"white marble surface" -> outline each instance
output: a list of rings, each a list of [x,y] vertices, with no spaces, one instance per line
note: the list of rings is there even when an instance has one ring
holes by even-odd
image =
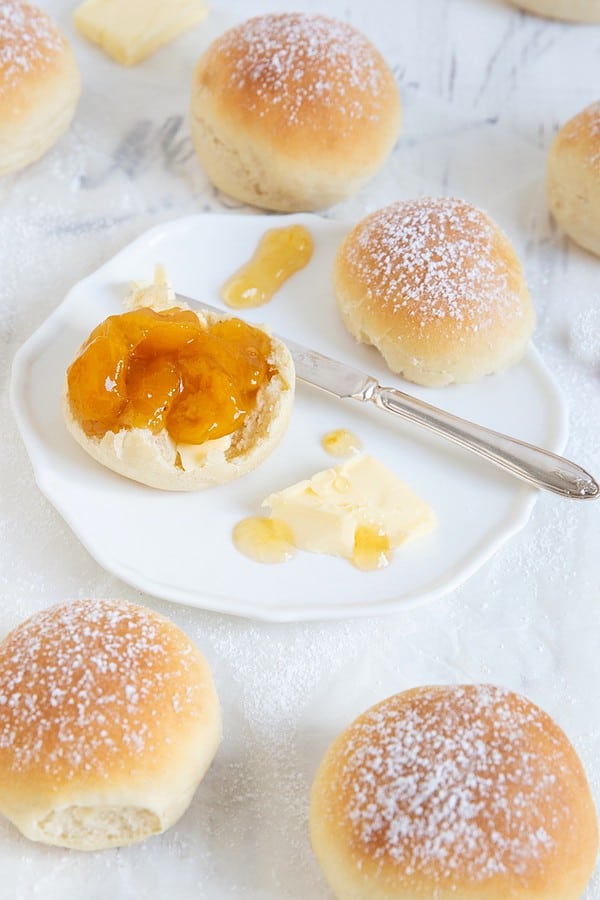
[[[147,227],[188,213],[232,208],[211,189],[192,153],[186,116],[190,75],[195,59],[213,36],[247,15],[274,9],[322,9],[353,22],[372,38],[395,69],[405,104],[402,140],[384,170],[358,195],[328,214],[356,218],[396,198],[439,192],[461,195],[488,210],[510,234],[521,255],[539,316],[535,342],[561,383],[571,412],[567,454],[598,475],[600,471],[600,262],[565,240],[548,219],[543,192],[544,154],[558,125],[598,96],[600,27],[563,25],[529,17],[498,0],[421,0],[417,2],[248,2],[222,0],[202,26],[133,70],[122,70],[79,39],[70,24],[71,2],[49,0],[41,3],[68,31],[84,74],[84,94],[70,134],[41,162],[0,182],[0,327],[3,440],[0,474],[0,635],[30,614],[66,598],[89,596],[123,597],[143,602],[170,616],[196,640],[214,667],[225,716],[225,742],[185,817],[165,835],[134,847],[88,855],[29,844],[6,821],[0,821],[0,867],[3,895],[13,898],[87,898],[91,900],[158,897],[271,900],[330,897],[310,852],[307,834],[307,795],[316,766],[329,741],[356,714],[387,694],[423,683],[490,681],[521,691],[549,711],[569,734],[583,761],[600,808],[600,563],[600,503],[579,503],[541,494],[528,525],[462,588],[420,610],[381,619],[298,625],[266,625],[188,609],[139,594],[100,569],[39,492],[8,406],[8,379],[13,352],[61,300],[69,288]],[[585,898],[600,898],[600,876],[595,875]]]

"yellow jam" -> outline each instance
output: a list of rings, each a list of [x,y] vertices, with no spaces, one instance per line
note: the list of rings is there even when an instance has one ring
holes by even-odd
[[[155,434],[165,428],[175,442],[197,444],[229,434],[239,429],[254,406],[258,391],[274,374],[268,361],[272,342],[267,334],[237,319],[225,319],[204,327],[193,312],[176,308],[159,312],[146,307],[119,315],[110,316],[93,331],[67,372],[68,396],[72,414],[88,436],[99,438],[125,428],[148,428]]]
[[[308,264],[313,252],[313,240],[308,230],[299,224],[287,227],[270,229],[263,236],[250,260],[228,279],[221,291],[221,298],[228,306],[236,309],[260,306],[268,302],[285,281],[293,274]]]
[[[390,564],[393,555],[388,535],[382,530],[366,526],[359,526],[355,531],[353,556],[351,561],[355,567],[363,571],[370,571],[383,568]]]
[[[330,455],[337,458],[347,457],[361,450],[362,446],[360,439],[354,434],[348,430],[344,429],[336,429],[324,435],[321,441],[323,449]]]
[[[291,529],[284,523],[273,518],[249,517],[237,523],[233,531],[233,543],[241,553],[254,560],[262,563],[273,564],[288,561],[295,555],[296,549]]]

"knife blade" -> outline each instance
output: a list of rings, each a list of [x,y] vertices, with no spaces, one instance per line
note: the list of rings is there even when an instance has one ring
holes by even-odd
[[[600,486],[590,474],[574,462],[544,449],[461,418],[416,398],[396,388],[381,386],[376,378],[337,360],[282,336],[276,335],[288,348],[294,360],[297,379],[339,399],[372,403],[378,408],[419,425],[452,442],[478,455],[532,485],[572,499],[596,499],[600,494]],[[178,293],[175,298],[180,302],[223,316],[232,313]]]

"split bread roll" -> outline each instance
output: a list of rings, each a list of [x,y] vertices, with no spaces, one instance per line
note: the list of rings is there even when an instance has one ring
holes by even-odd
[[[557,134],[550,148],[547,163],[547,195],[550,208],[555,219],[575,242],[585,249],[600,256],[600,101],[587,107],[566,123]]]
[[[390,697],[361,715],[333,743],[319,767],[311,792],[310,825],[313,849],[337,900],[414,900],[418,897],[449,900],[578,900],[592,872],[599,843],[596,816],[584,769],[566,736],[547,714],[525,698],[503,688],[485,685],[419,687]]]
[[[397,202],[366,217],[348,234],[337,251],[334,267],[336,301],[345,325],[357,341],[373,345],[380,351],[390,369],[412,382],[437,387],[454,382],[470,382],[508,367],[523,357],[536,320],[520,263],[507,237],[484,212],[459,199],[425,198]]]
[[[79,70],[66,38],[43,11],[19,0],[6,0],[0,4],[0,175],[19,170],[40,158],[53,146],[68,128],[74,115],[81,91]]]
[[[226,482],[243,475],[261,464],[275,448],[286,431],[294,402],[295,376],[293,360],[286,346],[279,340],[253,325],[260,340],[268,345],[268,375],[259,388],[252,405],[238,427],[232,426],[231,432],[214,439],[196,443],[174,439],[165,427],[156,433],[148,427],[119,427],[94,435],[74,413],[73,373],[89,342],[83,345],[78,356],[69,369],[63,400],[63,411],[68,430],[85,451],[101,464],[126,477],[155,488],[170,490],[196,490]],[[129,300],[130,307],[165,312],[174,308],[173,294],[167,284],[157,284],[137,290]],[[194,311],[195,319],[203,330],[218,322],[231,321],[231,317],[199,311]],[[198,404],[212,401],[209,387],[204,394],[201,389],[196,395]],[[99,391],[103,391],[105,375],[102,371],[97,377]],[[165,367],[170,365],[168,352],[163,360]]]
[[[400,98],[392,71],[374,46],[351,25],[320,15],[284,13],[255,17],[226,32],[211,45],[200,60],[194,73],[191,104],[191,127],[194,146],[207,175],[220,190],[241,201],[267,210],[296,211],[324,208],[357,191],[382,165],[395,143],[400,125]]]
[[[511,0],[514,4],[524,10],[543,17],[581,23],[600,23],[600,0]]]
[[[136,842],[168,829],[183,814],[214,756],[221,740],[220,708],[208,664],[188,637],[166,618],[132,603],[103,600],[82,600],[57,606],[35,615],[11,632],[0,645],[0,810],[28,839],[81,850],[97,850]]]

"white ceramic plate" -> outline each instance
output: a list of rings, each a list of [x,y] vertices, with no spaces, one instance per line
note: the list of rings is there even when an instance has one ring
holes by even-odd
[[[310,227],[317,248],[309,266],[287,282],[267,307],[247,312],[247,318],[374,374],[385,384],[394,384],[457,414],[560,453],[566,441],[566,417],[558,389],[533,347],[519,366],[471,385],[435,390],[409,386],[390,374],[374,349],[355,345],[338,318],[331,285],[332,260],[347,225],[309,215],[278,216],[234,215],[190,216],[150,230],[70,291],[66,299],[20,350],[13,366],[12,403],[40,487],[96,560],[123,580],[150,594],[198,607],[269,620],[304,620],[378,614],[419,604],[455,588],[488,559],[497,548],[526,522],[538,493],[479,459],[391,416],[350,401],[337,401],[300,384],[291,424],[281,445],[260,469],[228,485],[190,494],[159,492],[127,480],[98,465],[70,438],[63,424],[59,400],[66,368],[81,343],[102,319],[121,310],[121,301],[129,281],[150,279],[156,262],[164,263],[176,291],[219,305],[219,287],[251,254],[266,228],[298,221]],[[260,565],[238,554],[231,541],[232,527],[243,517],[259,513],[264,496],[336,463],[322,450],[320,440],[328,430],[345,427],[360,436],[364,449],[384,462],[434,507],[439,523],[433,535],[398,550],[389,568],[362,574],[344,560],[300,552],[293,561],[277,566]]]

